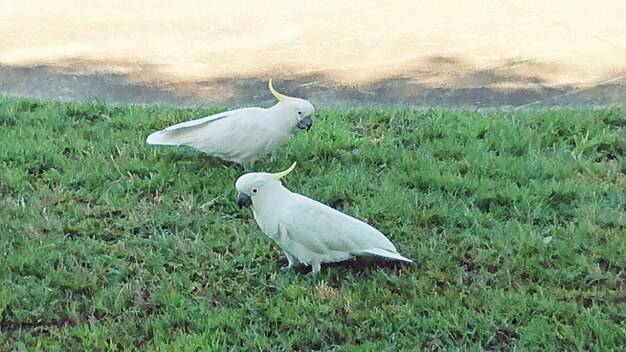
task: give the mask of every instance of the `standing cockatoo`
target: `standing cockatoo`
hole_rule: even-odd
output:
[[[170,145],[177,146],[184,145],[214,156],[243,165],[247,169],[251,168],[256,160],[270,153],[282,145],[291,137],[293,129],[297,126],[308,130],[312,125],[311,115],[315,112],[311,103],[303,99],[285,96],[275,90],[270,79],[269,88],[271,92],[278,100],[277,104],[267,109],[255,107],[239,109],[216,114],[203,118],[177,124],[153,133],[147,137],[146,142],[152,145]]]
[[[299,263],[312,266],[311,276],[319,272],[322,263],[342,261],[356,256],[373,255],[408,262],[413,261],[399,254],[394,245],[380,232],[371,226],[312,199],[290,191],[282,185],[280,179],[292,171],[297,163],[295,163],[288,169],[277,174],[261,173],[250,173],[242,175],[236,182],[235,187],[239,192],[238,207],[251,206],[256,221],[262,231],[282,248],[289,262],[287,269]]]

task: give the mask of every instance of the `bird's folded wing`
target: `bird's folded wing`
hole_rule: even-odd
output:
[[[164,131],[170,131],[188,128],[193,127],[197,127],[223,119],[230,115],[227,113],[221,113],[217,114],[198,119],[177,124],[166,128]]]
[[[280,221],[286,230],[291,240],[300,244],[312,251],[319,253],[324,253],[331,251],[357,252],[367,249],[378,248],[396,252],[395,247],[382,233],[370,226],[358,220],[316,201],[301,195],[294,193],[282,212]]]
[[[154,132],[147,137],[146,142],[153,145],[179,145],[188,143],[194,140],[201,139],[207,136],[207,131],[202,127],[205,127],[211,123],[221,120],[229,116],[228,114],[224,113],[199,119],[181,123],[169,127],[161,131]]]

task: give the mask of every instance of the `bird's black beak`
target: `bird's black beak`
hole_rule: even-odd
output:
[[[298,127],[302,129],[306,129],[307,131],[312,127],[313,123],[313,121],[310,116],[306,116],[298,123]]]
[[[239,208],[240,209],[244,207],[248,207],[252,205],[252,201],[251,197],[246,194],[242,193],[239,193],[238,198],[237,204]]]

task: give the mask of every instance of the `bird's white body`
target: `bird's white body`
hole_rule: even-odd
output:
[[[152,145],[158,145],[187,146],[216,157],[243,165],[247,168],[252,167],[255,161],[279,148],[292,136],[294,128],[304,119],[309,117],[314,111],[313,106],[306,100],[279,95],[279,103],[267,109],[254,107],[229,111],[190,121],[177,124],[153,133],[147,137],[146,142]]]
[[[271,179],[271,174],[253,173],[241,176],[236,184],[237,189],[251,198],[254,217],[262,231],[283,249],[289,261],[289,267],[299,263],[311,265],[313,269],[312,274],[319,272],[321,263],[336,262],[363,255],[373,255],[408,262],[413,261],[400,255],[395,247],[381,232],[369,225],[312,199],[288,190],[279,181]]]

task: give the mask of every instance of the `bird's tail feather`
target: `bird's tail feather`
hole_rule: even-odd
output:
[[[158,131],[151,134],[147,137],[146,142],[151,145],[179,145],[180,143],[170,138],[168,138],[168,134],[162,131]]]
[[[368,249],[362,250],[362,252],[391,259],[393,259],[407,262],[412,263],[413,261],[397,253],[386,250],[384,249],[374,248],[372,249]]]

